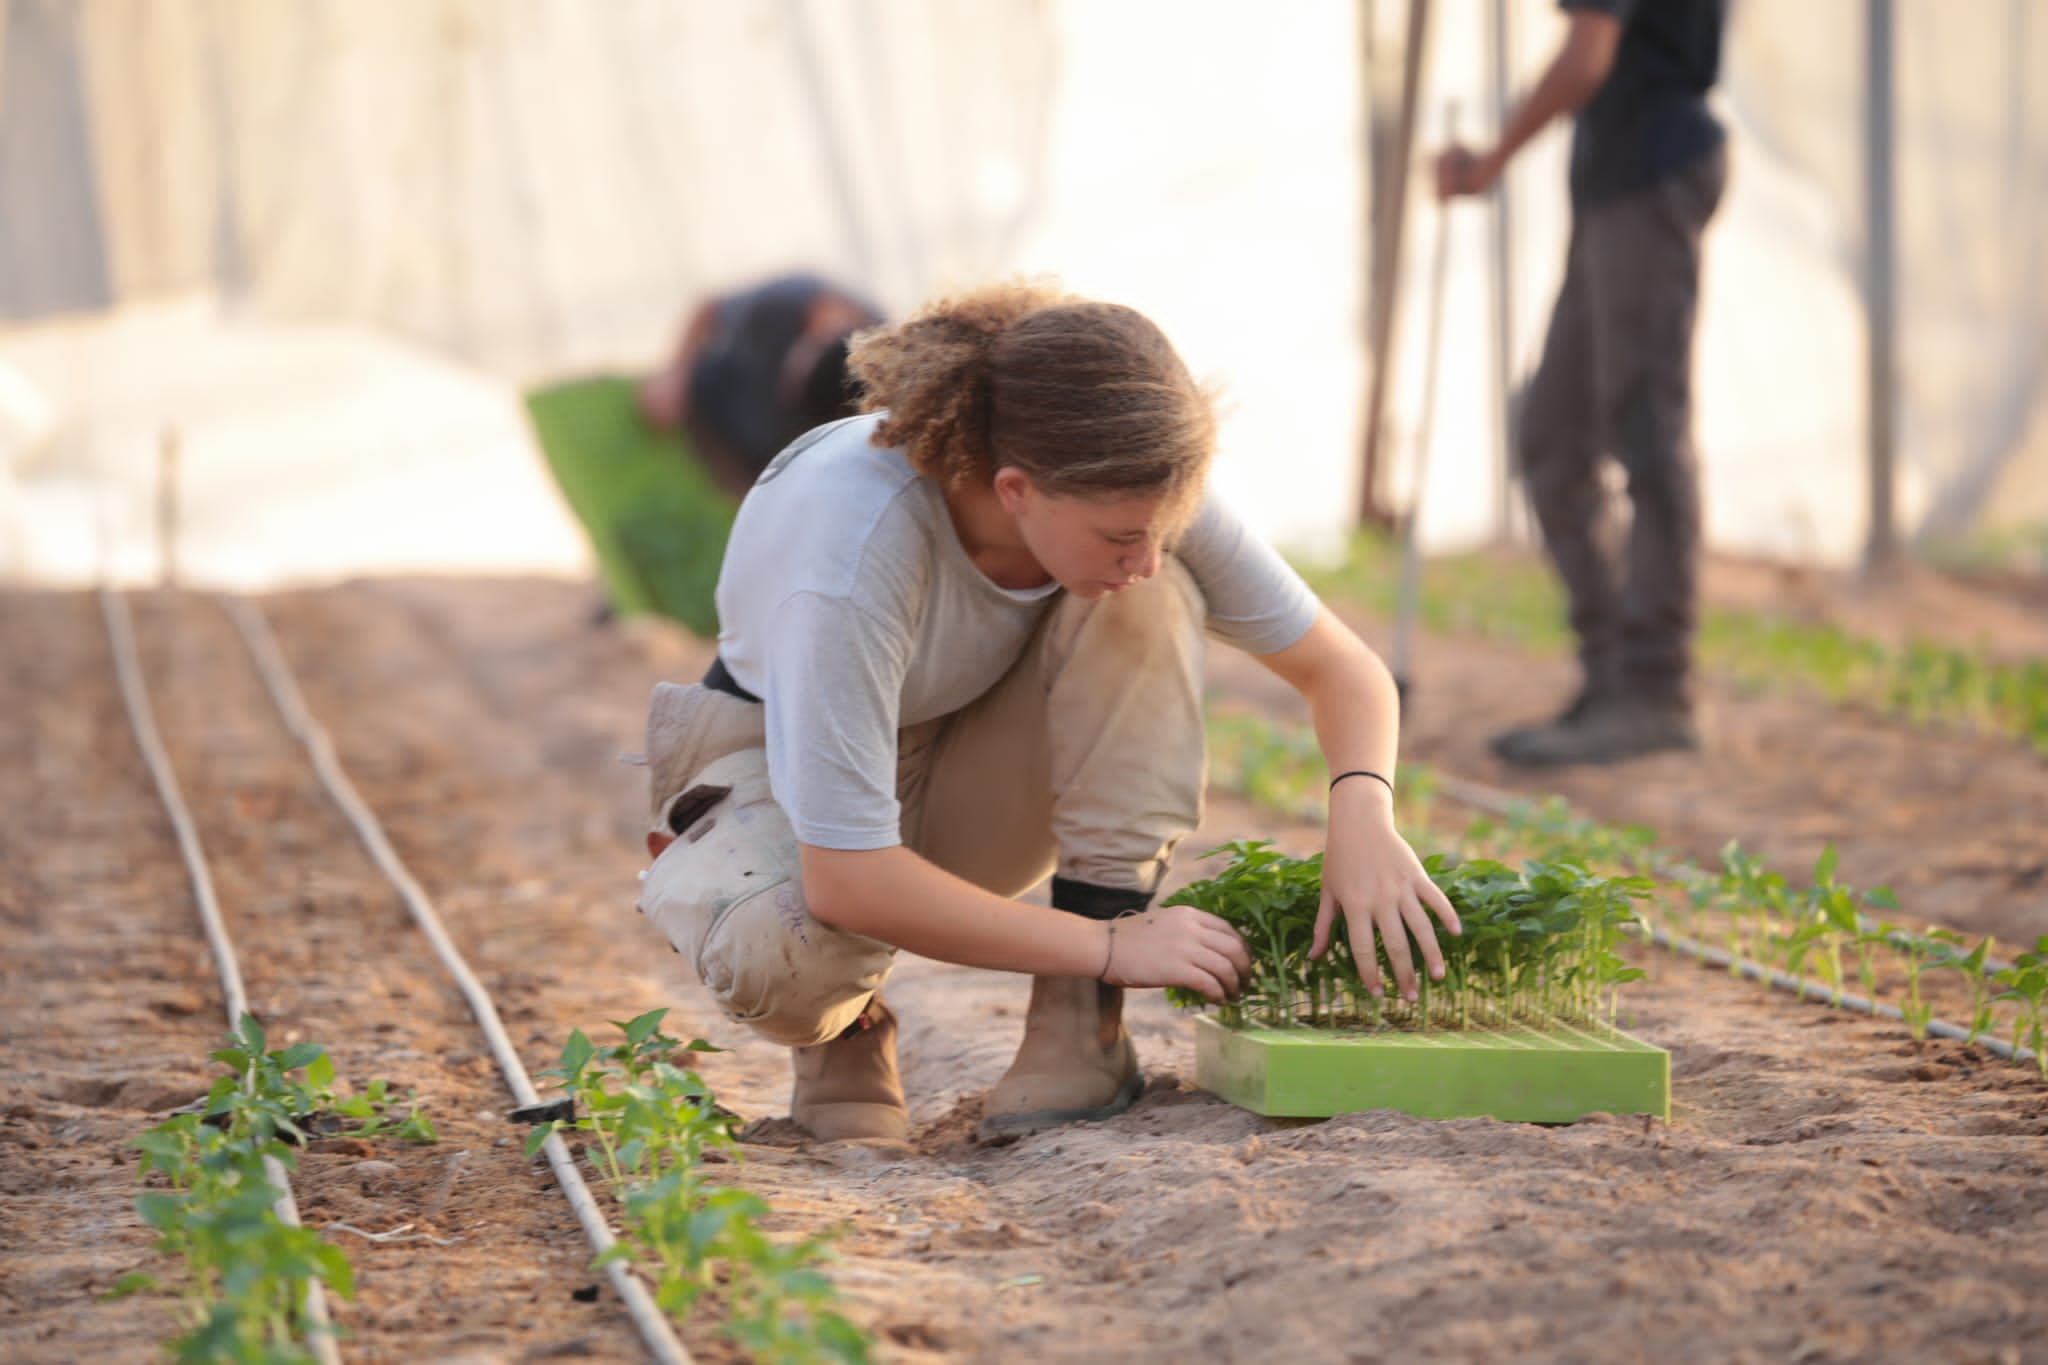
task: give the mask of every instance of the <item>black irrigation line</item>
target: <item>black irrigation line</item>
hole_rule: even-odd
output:
[[[395,886],[415,920],[458,985],[484,1033],[515,1098],[524,1106],[540,1098],[507,1035],[490,996],[458,952],[428,898],[398,857],[336,759],[327,736],[308,711],[260,611],[247,599],[222,597],[219,602],[242,637],[254,664],[290,732],[302,742],[323,784],[351,822],[378,867]],[[222,919],[197,833],[154,725],[124,597],[116,590],[101,588],[100,596],[123,698],[136,736],[173,824],[227,997],[230,1028],[238,1027],[247,1000],[235,951]],[[692,1360],[644,1286],[625,1263],[614,1260],[606,1271],[654,1360],[663,1365],[692,1365]],[[600,1255],[616,1241],[562,1137],[551,1134],[543,1150],[594,1251]],[[286,1192],[277,1205],[280,1219],[294,1225],[299,1222],[285,1171],[272,1160],[269,1175]],[[341,1365],[330,1332],[313,1331],[310,1346],[321,1365]],[[307,1315],[323,1329],[329,1321],[324,1295],[316,1281],[307,1290]]]
[[[200,839],[158,731],[135,648],[132,623],[125,599],[116,591],[102,587],[99,595],[119,689],[139,748],[170,820],[221,982],[230,1033],[238,1031],[247,1008],[246,989],[233,943],[226,930]],[[304,1311],[314,1328],[308,1334],[308,1345],[319,1365],[341,1365],[326,1300],[318,1279],[306,1283]],[[288,1172],[276,1156],[264,1156],[265,1178],[282,1192],[273,1207],[280,1221],[289,1226],[301,1226]]]
[[[1649,941],[1674,952],[1697,959],[1711,966],[1732,967],[1741,975],[1799,995],[1803,998],[1903,1022],[1904,1016],[1897,1007],[1846,992],[1838,997],[1831,988],[1821,983],[1792,976],[1747,959],[1735,959],[1732,954],[1659,929],[1650,931]],[[2007,1061],[2022,1062],[2033,1060],[2032,1050],[2017,1047],[1984,1033],[1973,1038],[1966,1030],[1939,1019],[1929,1019],[1925,1031],[1934,1036],[1980,1045]]]
[[[536,1105],[541,1098],[507,1034],[491,997],[454,944],[430,899],[389,843],[377,819],[359,795],[336,756],[326,732],[311,715],[261,611],[249,598],[223,596],[218,600],[239,633],[287,728],[301,741],[324,786],[351,823],[375,863],[398,890],[414,920],[461,991],[488,1040],[508,1087],[521,1106]],[[691,1365],[691,1359],[644,1285],[623,1260],[613,1260],[605,1269],[654,1359],[664,1365]],[[543,1147],[556,1179],[575,1211],[593,1251],[602,1256],[617,1240],[583,1179],[563,1138],[554,1132]]]
[[[1666,950],[1716,966],[1730,967],[1743,976],[1803,998],[1903,1022],[1905,1017],[1897,1007],[1853,994],[1840,993],[1821,983],[1797,977],[1661,929],[1652,929],[1647,940]],[[1528,804],[1527,799],[1466,779],[1459,778],[1437,771],[1436,790],[1455,801],[1498,816],[1511,816],[1517,807]],[[1943,1020],[1930,1018],[1926,1030],[1930,1035],[1977,1045],[2009,1062],[2033,1061],[2034,1053],[1983,1033],[1973,1037],[1968,1030]],[[1986,961],[1987,970],[2001,970],[2006,964]]]

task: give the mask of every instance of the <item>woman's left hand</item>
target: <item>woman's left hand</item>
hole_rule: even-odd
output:
[[[1462,932],[1458,916],[1444,893],[1432,882],[1410,846],[1394,827],[1391,793],[1367,778],[1340,783],[1331,791],[1322,894],[1310,957],[1321,958],[1330,946],[1337,915],[1342,912],[1363,983],[1375,998],[1385,997],[1374,936],[1384,943],[1402,997],[1412,1002],[1418,998],[1415,962],[1409,939],[1421,947],[1424,964],[1432,979],[1441,979],[1445,968],[1429,912],[1454,936]]]

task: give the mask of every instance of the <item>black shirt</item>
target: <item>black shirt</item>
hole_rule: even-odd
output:
[[[713,326],[687,377],[691,423],[717,439],[744,467],[736,473],[742,487],[751,483],[777,452],[805,431],[854,411],[846,385],[845,342],[824,348],[803,390],[787,393],[783,381],[784,362],[807,330],[812,305],[824,294],[836,293],[854,303],[870,325],[883,319],[872,306],[814,274],[793,272],[719,298]]]
[[[1613,16],[1623,27],[1612,68],[1605,82],[1578,115],[1569,174],[1573,204],[1589,204],[1637,190],[1686,169],[1721,148],[1726,134],[1705,100],[1717,79],[1729,0],[1559,0],[1564,12],[1589,11]]]

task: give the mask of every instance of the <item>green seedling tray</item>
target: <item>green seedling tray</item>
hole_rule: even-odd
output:
[[[1197,1085],[1239,1106],[1266,1116],[1316,1118],[1373,1109],[1393,1109],[1428,1118],[1491,1117],[1511,1121],[1569,1123],[1594,1112],[1669,1116],[1669,1054],[1617,1031],[1560,1024],[1541,1029],[1345,1033],[1322,1029],[1229,1028],[1207,1016],[1197,1016]]]

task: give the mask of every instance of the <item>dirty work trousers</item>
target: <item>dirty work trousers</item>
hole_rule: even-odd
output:
[[[1566,271],[1538,368],[1526,389],[1520,421],[1519,459],[1546,548],[1565,586],[1588,690],[1628,692],[1657,699],[1687,701],[1701,522],[1698,468],[1692,433],[1692,368],[1703,233],[1719,204],[1728,172],[1723,149],[1691,167],[1626,196],[1575,208]],[[1624,471],[1631,514],[1624,544],[1602,481],[1602,461],[1611,455]]]
[[[1053,872],[1070,881],[1150,895],[1180,841],[1200,820],[1206,767],[1201,711],[1204,611],[1198,587],[1179,561],[1168,558],[1155,578],[1094,602],[1063,595],[1010,671],[982,697],[958,712],[899,732],[898,788],[904,845],[937,865],[992,893],[1014,897]],[[647,741],[656,830],[677,835],[644,876],[638,908],[664,931],[728,1015],[780,1044],[807,1046],[835,1037],[859,1014],[892,965],[893,947],[821,924],[806,908],[794,832],[769,789],[761,706],[707,687],[662,684],[652,700]]]

